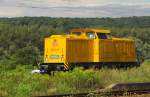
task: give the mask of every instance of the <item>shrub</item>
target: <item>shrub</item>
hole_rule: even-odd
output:
[[[9,97],[26,97],[38,95],[47,95],[58,94],[73,93],[86,92],[98,90],[98,89],[103,88],[113,83],[119,83],[138,82],[149,82],[150,80],[150,64],[149,66],[150,61],[146,61],[145,63],[140,66],[142,67],[129,69],[128,70],[106,69],[106,68],[99,70],[96,71],[91,69],[87,70],[83,70],[82,68],[76,68],[72,71],[64,72],[57,72],[53,75],[55,76],[36,74],[31,74],[31,69],[28,69],[24,66],[19,66],[15,69],[6,70],[1,69],[0,74],[1,81],[0,84],[0,96]]]

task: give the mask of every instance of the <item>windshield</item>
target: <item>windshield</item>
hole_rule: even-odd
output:
[[[111,35],[107,33],[97,33],[98,38],[101,39],[111,39]]]
[[[95,39],[96,37],[94,32],[88,32],[87,31],[86,36],[91,39]]]
[[[81,32],[73,32],[71,33],[79,36],[81,35]]]

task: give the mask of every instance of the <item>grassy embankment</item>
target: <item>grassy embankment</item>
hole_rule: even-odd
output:
[[[110,84],[115,83],[134,82],[150,82],[150,61],[146,61],[145,63],[141,65],[142,66],[138,68],[134,68],[127,70],[114,70],[102,69],[97,71],[89,70],[84,71],[80,68],[76,68],[75,70],[68,72],[56,72],[54,76],[44,75],[35,74],[31,74],[31,69],[26,69],[25,67],[19,66],[16,69],[12,70],[6,70],[2,68],[0,70],[0,97],[2,96],[11,97],[27,97],[35,95],[42,95],[59,94],[75,92],[81,92],[94,91],[100,88],[102,88],[109,85]]]

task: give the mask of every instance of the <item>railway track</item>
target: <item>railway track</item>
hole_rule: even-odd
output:
[[[67,94],[57,95],[41,96],[34,96],[37,97],[90,97],[95,95],[98,96],[113,96],[111,95],[116,96],[128,95],[139,94],[137,95],[142,94],[150,94],[150,82],[146,83],[135,83],[119,84],[113,84],[107,87],[106,88],[91,92],[85,93],[75,93]]]

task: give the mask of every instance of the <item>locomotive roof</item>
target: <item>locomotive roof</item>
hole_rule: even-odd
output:
[[[97,29],[85,28],[79,28],[77,29],[72,29],[71,32],[90,32],[103,33],[111,33],[111,31],[109,30],[101,29]]]

